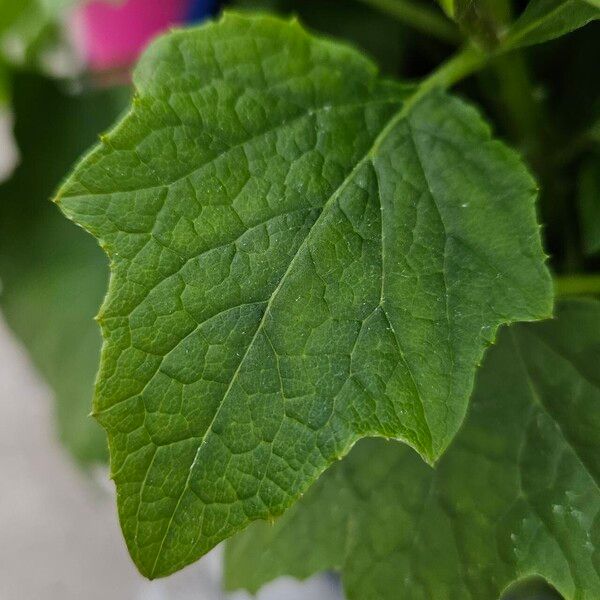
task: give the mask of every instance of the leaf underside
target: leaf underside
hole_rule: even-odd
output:
[[[590,600],[600,597],[600,566],[597,559],[600,546],[600,380],[597,367],[599,359],[600,302],[572,301],[558,306],[558,320],[541,324],[517,326],[501,333],[498,345],[490,351],[479,374],[466,424],[434,470],[429,468],[408,447],[370,439],[358,444],[345,461],[333,467],[297,504],[272,526],[259,522],[226,545],[226,583],[230,588],[245,587],[253,591],[269,580],[284,574],[303,578],[323,569],[340,569],[348,599],[496,599],[512,581],[538,574],[545,578],[568,600]]]
[[[57,197],[63,212],[97,237],[111,259],[111,282],[99,319],[105,339],[93,411],[107,431],[122,527],[130,551],[141,572],[150,577],[163,576],[186,565],[253,520],[279,515],[331,464],[364,435],[402,439],[432,463],[442,454],[463,420],[477,365],[501,323],[545,318],[551,314],[551,288],[534,215],[535,185],[516,155],[494,139],[476,111],[455,98],[436,91],[417,102],[412,88],[381,79],[372,63],[351,48],[309,35],[294,21],[228,14],[217,23],[168,35],[151,46],[135,72],[137,94],[130,113],[77,167]]]

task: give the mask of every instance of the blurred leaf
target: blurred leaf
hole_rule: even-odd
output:
[[[524,11],[510,29],[504,41],[504,47],[509,48],[527,46],[547,41],[570,32],[600,18],[600,0],[531,0]]]
[[[284,511],[335,459],[344,455],[359,436],[380,435],[406,441],[431,462],[439,457],[461,424],[479,361],[501,323],[549,317],[553,299],[535,218],[535,185],[514,152],[490,138],[489,129],[474,109],[438,90],[417,101],[414,88],[379,78],[374,64],[349,47],[309,35],[294,21],[229,14],[217,23],[163,37],[149,49],[136,70],[137,95],[130,113],[77,167],[56,198],[65,214],[96,235],[112,260],[109,293],[99,316],[105,342],[94,404],[95,415],[108,431],[122,526],[131,554],[144,575],[160,577],[183,567],[253,520]]]
[[[0,187],[0,278],[2,285],[0,303],[8,323],[24,343],[36,364],[56,395],[58,423],[61,439],[80,461],[106,460],[105,435],[89,416],[93,384],[100,346],[100,337],[93,319],[105,290],[107,268],[103,253],[85,233],[67,224],[49,199],[57,184],[77,157],[120,112],[129,96],[123,90],[88,93],[78,96],[69,96],[60,92],[56,85],[32,76],[16,77],[14,100],[17,113],[16,134],[22,149],[23,161],[12,179]]]
[[[15,67],[26,67],[52,73],[56,67],[48,57],[51,53],[56,54],[59,50],[63,55],[67,52],[68,46],[63,33],[64,22],[70,8],[83,0],[5,0],[0,7],[0,58]],[[61,63],[59,71],[65,68]],[[63,76],[61,71],[56,75]],[[65,63],[64,58],[59,62]]]
[[[29,10],[35,4],[35,0],[3,0],[0,6],[0,36],[20,18],[22,14]]]
[[[323,569],[340,569],[348,598],[453,600],[497,598],[510,582],[540,573],[569,600],[600,598],[600,578],[598,570],[600,495],[600,372],[600,302],[572,301],[559,304],[556,320],[539,324],[514,326],[501,332],[497,346],[490,350],[479,373],[470,413],[462,430],[435,469],[427,467],[411,449],[379,440],[361,441],[345,460],[330,469],[295,506],[273,525],[259,522],[226,544],[226,583],[229,588],[244,587],[252,591],[281,574],[303,578]],[[535,584],[512,590],[510,598],[553,598],[552,591]]]

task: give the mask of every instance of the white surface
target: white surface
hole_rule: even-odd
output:
[[[97,483],[76,468],[54,438],[51,392],[37,376],[25,353],[0,319],[0,471],[2,478],[0,493],[0,600],[223,600],[226,596],[221,591],[221,557],[217,549],[198,563],[167,579],[150,582],[139,576],[126,552],[117,521],[111,488]],[[281,579],[265,587],[259,595],[259,600],[335,600],[341,598],[332,579],[323,576],[301,583],[288,579]],[[226,597],[231,600],[248,599],[247,594],[237,593]]]

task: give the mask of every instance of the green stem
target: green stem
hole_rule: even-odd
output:
[[[429,76],[419,82],[414,88],[411,94],[405,101],[398,113],[390,120],[374,142],[371,152],[376,153],[379,146],[389,133],[401,120],[405,119],[410,110],[428,93],[434,89],[446,89],[481,68],[488,61],[488,56],[473,46],[469,46],[462,49],[432,72]]]
[[[556,276],[554,279],[555,294],[558,296],[583,295],[600,295],[600,274],[579,274],[575,275]]]
[[[427,94],[435,89],[447,89],[482,68],[489,61],[489,56],[474,46],[466,46],[456,53],[450,58],[439,66],[428,76],[419,82],[415,92],[406,100],[401,111],[398,115],[398,119],[403,118],[413,106],[417,103]],[[393,119],[388,126],[389,127],[396,123]]]
[[[445,89],[451,87],[463,79],[478,71],[486,65],[491,56],[472,45],[467,45],[438,67],[420,83],[418,92],[415,95],[418,99],[437,87],[438,88]]]
[[[458,30],[449,20],[440,13],[429,8],[423,5],[419,5],[406,0],[357,0],[387,14],[404,23],[424,33],[429,34],[447,42],[454,44],[459,43],[461,38]]]

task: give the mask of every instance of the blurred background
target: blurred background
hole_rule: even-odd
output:
[[[201,21],[228,7],[269,10],[283,14],[296,14],[312,29],[346,39],[372,56],[386,74],[412,80],[426,74],[454,51],[459,40],[457,31],[430,0],[414,1],[434,17],[427,26],[409,14],[394,14],[392,2],[373,0],[242,0],[229,2],[181,0],[0,0],[0,395],[0,466],[4,483],[0,504],[0,600],[105,598],[122,599],[246,598],[245,594],[224,595],[220,590],[221,559],[219,550],[169,580],[148,582],[140,578],[126,553],[117,522],[112,486],[107,479],[105,434],[88,415],[100,346],[99,331],[93,319],[105,292],[108,272],[106,260],[94,240],[62,217],[49,199],[76,159],[126,110],[131,94],[130,69],[150,39],[171,27]],[[600,77],[594,77],[600,52],[600,23],[594,23],[566,37],[534,48],[506,63],[502,58],[458,88],[458,93],[476,102],[495,126],[495,133],[520,150],[541,185],[540,214],[552,267],[567,287],[578,283],[567,274],[600,268]],[[303,583],[283,579],[262,590],[260,599],[342,598],[335,575],[324,575]],[[539,581],[509,592],[506,598],[555,599],[559,597]],[[501,19],[523,9],[524,2],[502,2]]]

